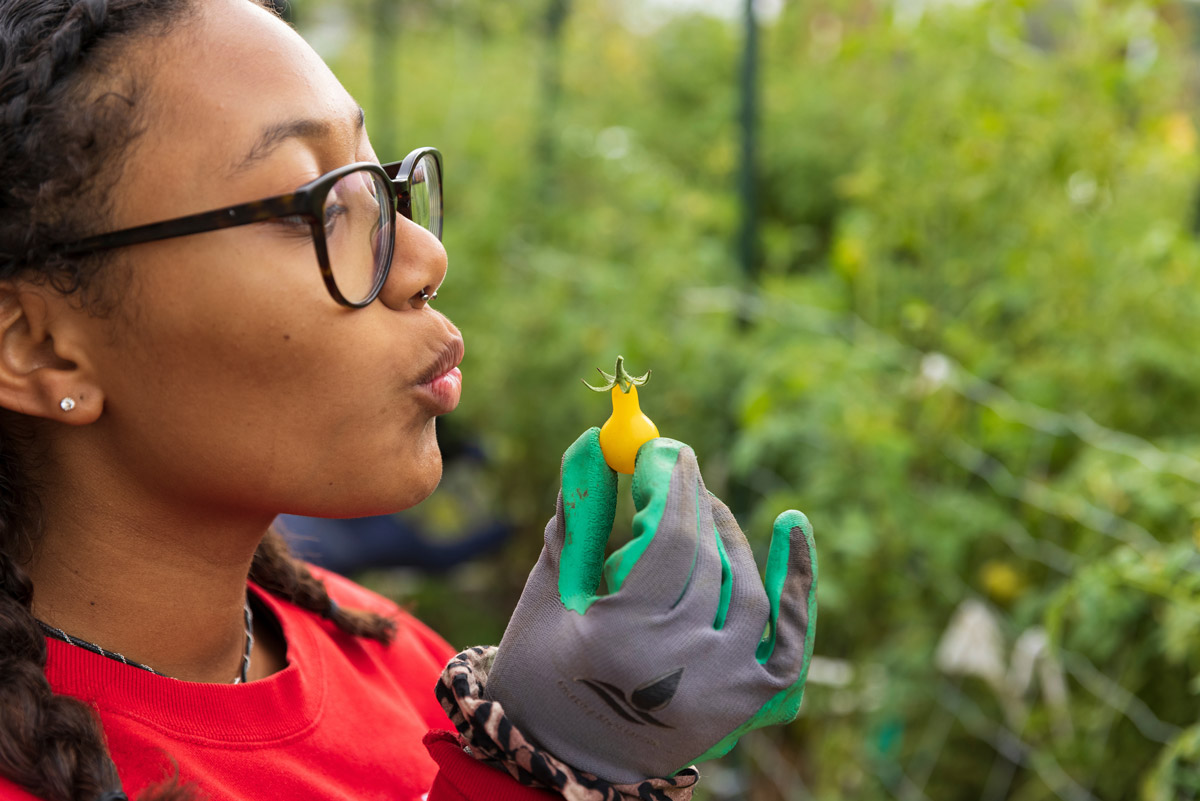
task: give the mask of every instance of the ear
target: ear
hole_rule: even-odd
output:
[[[103,397],[88,356],[89,315],[51,287],[20,282],[0,281],[0,406],[24,414],[70,424],[88,424],[98,419],[103,409]]]

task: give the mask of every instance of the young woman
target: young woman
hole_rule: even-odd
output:
[[[642,448],[634,481],[639,515],[633,547],[601,566],[616,486],[591,430],[567,451],[558,512],[547,528],[547,544],[500,648],[460,654],[397,607],[341,578],[295,562],[270,524],[279,512],[335,518],[389,513],[422,501],[438,483],[441,467],[434,420],[458,404],[463,338],[432,305],[448,269],[441,234],[440,153],[425,147],[397,163],[372,151],[358,105],[296,32],[254,0],[0,0],[0,799],[361,799],[688,798],[692,760],[724,753],[744,730],[794,717],[812,646],[815,576],[808,522],[793,511],[778,522],[764,589],[733,517],[704,488],[689,448],[663,439]],[[594,596],[602,568],[614,594]]]

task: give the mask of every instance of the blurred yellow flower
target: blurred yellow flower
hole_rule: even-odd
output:
[[[1016,600],[1024,592],[1026,581],[1010,562],[999,560],[988,560],[980,569],[980,582],[986,594],[996,603],[1007,605]]]

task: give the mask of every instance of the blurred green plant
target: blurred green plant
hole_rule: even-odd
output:
[[[838,681],[813,679],[800,721],[729,757],[754,775],[748,790],[705,789],[708,798],[1169,799],[1196,797],[1200,708],[1200,500],[1200,254],[1193,229],[1197,171],[1191,7],[1123,0],[998,0],[976,3],[863,0],[790,1],[762,30],[762,284],[747,286],[735,262],[738,28],[696,13],[646,26],[635,2],[574,1],[556,42],[548,40],[550,1],[402,3],[399,21],[395,154],[433,143],[446,153],[448,279],[438,303],[466,333],[466,394],[454,422],[472,430],[490,456],[498,514],[523,523],[514,545],[451,593],[444,578],[417,578],[405,588],[421,615],[459,646],[498,639],[552,514],[561,452],[585,427],[603,422],[606,403],[577,382],[619,353],[656,376],[642,403],[664,433],[694,445],[710,488],[730,502],[760,552],[775,512],[797,506],[812,518],[823,565],[817,654],[851,671]],[[1004,665],[1023,633],[1044,630],[1065,678],[1065,711],[1035,682],[1018,691],[940,669],[934,656],[958,607],[982,599],[998,621]],[[300,22],[371,115],[370,3],[298,0]],[[773,778],[765,746],[783,755],[808,789]],[[544,97],[546,64],[558,70],[558,94]],[[751,327],[737,326],[738,310],[750,309]],[[324,28],[350,28],[339,44]],[[626,509],[613,540],[628,536]]]

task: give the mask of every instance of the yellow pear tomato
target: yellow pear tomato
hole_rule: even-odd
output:
[[[643,444],[659,436],[657,426],[641,411],[636,387],[644,385],[649,378],[650,372],[638,377],[630,376],[625,369],[622,356],[618,356],[613,375],[599,370],[607,382],[604,386],[596,387],[584,382],[590,389],[599,392],[610,390],[613,410],[610,416],[600,429],[599,442],[607,464],[614,470],[621,473],[633,474],[637,452]]]

